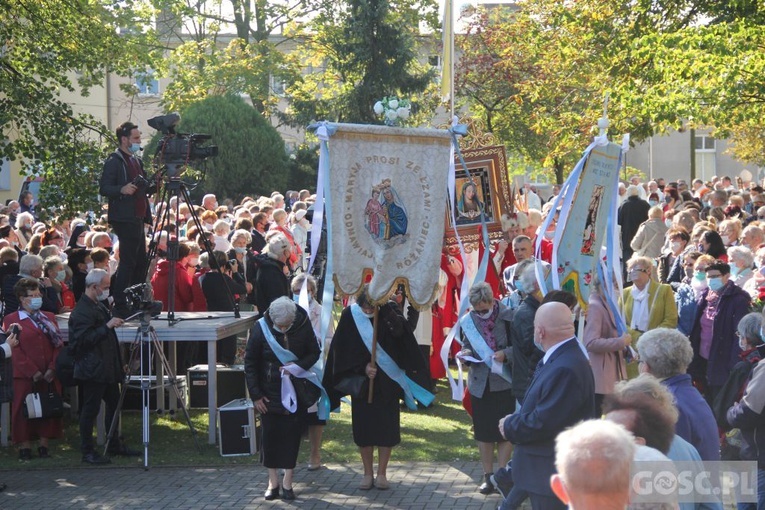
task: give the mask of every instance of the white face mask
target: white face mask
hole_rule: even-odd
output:
[[[669,228],[671,228],[673,224],[672,219],[666,219],[665,221],[665,225]]]
[[[723,244],[727,246],[730,245],[731,241],[729,236],[723,235],[721,237]]]
[[[671,243],[671,248],[673,252],[677,252],[680,251],[681,247],[681,243],[676,241]]]
[[[478,317],[482,319],[488,319],[491,315],[493,311],[493,308],[484,313],[480,314],[482,313],[475,312]]]

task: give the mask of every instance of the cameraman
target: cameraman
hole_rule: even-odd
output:
[[[123,289],[135,284],[142,283],[146,275],[147,261],[144,225],[152,222],[148,196],[156,191],[156,187],[147,182],[142,162],[136,155],[140,151],[141,133],[136,125],[130,122],[125,122],[118,127],[116,131],[119,147],[105,161],[101,178],[99,193],[108,198],[108,221],[120,242],[120,258],[116,273],[112,291],[115,302],[115,314],[123,318],[127,317],[131,312]]]
[[[98,454],[95,450],[93,439],[93,426],[103,400],[106,404],[105,425],[109,431],[120,397],[119,383],[123,380],[124,372],[115,328],[121,326],[124,321],[120,318],[111,316],[110,312],[100,301],[109,296],[110,278],[108,273],[101,269],[93,269],[87,274],[85,291],[69,317],[69,348],[75,360],[74,378],[82,385],[82,404],[79,423],[81,442],[82,461],[91,464],[108,464],[109,459]],[[112,438],[109,444],[108,451],[110,455],[136,455],[139,453],[129,449],[120,438]]]

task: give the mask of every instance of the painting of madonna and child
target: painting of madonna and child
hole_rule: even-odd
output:
[[[407,232],[408,224],[407,211],[390,179],[385,179],[378,185],[373,186],[370,197],[364,210],[366,229],[375,241],[379,244],[386,246],[398,244],[405,242],[409,236]]]

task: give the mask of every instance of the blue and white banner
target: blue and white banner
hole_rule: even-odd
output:
[[[356,295],[370,273],[369,293],[373,302],[385,302],[399,283],[405,284],[408,299],[418,308],[428,307],[435,297],[439,274],[447,195],[446,183],[450,160],[450,132],[445,130],[397,128],[369,125],[332,124],[337,129],[330,142],[330,193],[335,203],[330,212],[334,230],[331,237],[334,274],[338,292]]]
[[[593,276],[601,271],[601,278],[618,273],[619,261],[618,239],[615,234],[616,208],[619,172],[623,147],[610,142],[604,137],[598,137],[587,149],[562,187],[553,207],[561,210],[555,232],[552,265],[552,287],[574,293],[581,308],[586,311]],[[545,232],[554,215],[550,214],[541,227]],[[543,278],[538,278],[543,294],[548,290]],[[540,256],[541,242],[537,243],[537,256]],[[599,268],[603,258],[606,268]],[[612,286],[605,284],[604,289],[610,290]]]

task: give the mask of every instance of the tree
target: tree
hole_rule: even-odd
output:
[[[165,14],[162,18],[162,32],[172,46],[162,72],[172,80],[162,97],[162,103],[167,111],[182,110],[195,101],[214,95],[240,94],[249,98],[256,110],[270,118],[274,113],[279,98],[271,89],[271,83],[290,82],[296,80],[300,71],[294,55],[279,48],[291,39],[283,35],[292,24],[309,15],[329,0],[308,0],[291,3],[262,0],[154,0]],[[228,34],[232,29],[235,35]]]
[[[273,190],[284,190],[287,184],[289,161],[282,138],[274,128],[250,105],[238,95],[210,96],[184,109],[179,132],[209,134],[219,149],[219,154],[205,163],[206,172],[203,186],[194,194],[196,198],[203,193],[214,193],[219,197],[226,197],[236,200],[253,193],[270,195]]]
[[[12,160],[21,159],[24,172],[46,178],[41,191],[43,205],[55,204],[67,212],[97,208],[97,179],[107,146],[114,147],[114,135],[96,118],[78,112],[61,98],[61,91],[78,92],[86,98],[93,87],[103,86],[107,71],[127,76],[134,67],[151,61],[154,54],[151,50],[152,30],[130,30],[148,21],[148,11],[130,1],[119,2],[94,0],[69,1],[63,0],[0,0],[0,124],[4,140],[0,146],[0,156]]]
[[[316,120],[377,124],[383,122],[373,111],[374,103],[387,95],[412,100],[415,115],[411,123],[417,124],[417,112],[425,112],[429,118],[437,103],[434,71],[418,61],[418,37],[421,23],[436,24],[437,5],[431,0],[350,0],[346,3],[335,4],[321,11],[312,22],[305,40],[306,50],[302,53],[303,65],[323,69],[307,75],[286,89],[289,103],[285,118],[291,125],[304,126]]]

